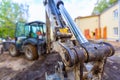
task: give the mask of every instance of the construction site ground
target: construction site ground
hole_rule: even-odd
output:
[[[23,56],[25,55],[22,55],[18,57],[11,57],[8,52],[4,52],[6,53],[0,54],[0,80],[45,80],[45,74],[47,71],[48,75],[54,73],[54,66],[58,63],[56,62],[61,60],[59,55],[56,53],[52,53],[47,55],[49,56],[42,56],[37,60],[33,61],[29,61]],[[106,63],[105,67],[104,71],[105,69],[103,80],[120,80],[120,42],[114,42],[108,41],[114,46],[115,50],[116,51],[114,56],[110,57],[107,59],[107,63]]]

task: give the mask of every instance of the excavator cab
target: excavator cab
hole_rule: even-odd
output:
[[[9,52],[11,56],[17,56],[21,53],[18,52],[23,52],[28,60],[34,60],[38,58],[39,56],[40,55],[45,53],[46,51],[46,47],[45,49],[46,45],[46,36],[45,38],[46,34],[45,36],[46,32],[46,28],[45,23],[38,21],[35,21],[27,23],[23,23],[21,22],[17,23],[16,28],[15,37],[15,41],[11,42],[9,49]]]
[[[18,37],[32,38],[37,38],[38,36],[38,39],[41,34],[41,40],[44,36],[45,38],[46,28],[44,23],[37,22],[36,20],[36,22],[26,23],[26,24],[21,22],[17,23],[16,31],[15,36],[15,37],[20,38]]]

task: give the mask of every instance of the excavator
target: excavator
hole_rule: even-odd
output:
[[[102,80],[103,75],[104,71],[104,67],[106,63],[107,58],[113,55],[114,55],[115,51],[112,45],[108,43],[104,42],[92,42],[86,39],[84,35],[82,33],[79,28],[72,19],[68,12],[67,11],[64,6],[64,2],[61,0],[44,0],[43,3],[45,7],[46,19],[46,33],[44,33],[44,37],[46,38],[42,38],[42,39],[37,36],[35,37],[30,37],[30,35],[28,35],[24,37],[23,36],[24,35],[35,31],[35,30],[43,28],[44,23],[40,22],[34,22],[28,23],[28,24],[21,27],[22,26],[17,26],[18,30],[16,30],[16,40],[13,45],[13,42],[8,42],[12,45],[9,47],[9,51],[12,56],[16,56],[17,55],[16,51],[21,50],[26,54],[28,59],[31,60],[37,59],[38,57],[38,55],[43,55],[44,53],[46,54],[55,51],[60,55],[62,61],[58,63],[55,67],[55,74],[48,75],[46,72],[45,78],[46,76],[46,80]],[[25,31],[25,33],[22,32],[20,36],[20,29],[22,29],[22,31]],[[20,44],[17,49],[16,44]],[[43,29],[40,31],[44,31]],[[19,46],[21,46],[20,48],[19,50]],[[23,30],[24,27],[25,30]],[[19,35],[17,33],[18,31]]]
[[[113,55],[114,55],[115,51],[112,45],[108,43],[104,42],[92,42],[88,40],[87,40],[78,27],[72,19],[68,12],[67,11],[64,6],[64,2],[61,0],[44,0],[43,3],[45,7],[46,19],[46,52],[49,53],[52,51],[57,51],[60,56],[62,60],[62,61],[57,63],[59,64],[55,66],[55,74],[47,75],[47,72],[46,75],[46,80],[102,80],[103,75],[104,71],[104,68],[107,58]]]

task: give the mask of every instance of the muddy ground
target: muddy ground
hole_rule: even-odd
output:
[[[22,55],[18,57],[11,57],[8,52],[4,52],[6,53],[0,55],[0,80],[45,80],[45,73],[47,72],[49,74],[54,73],[54,67],[57,63],[57,61],[60,61],[60,58],[58,54],[56,53],[49,54],[48,56],[43,56],[38,59],[39,60],[33,61],[29,61],[25,59],[24,55]],[[116,52],[114,56],[108,58],[107,61],[106,65],[105,66],[105,71],[104,75],[103,80],[120,80],[120,42],[110,42],[115,48]]]

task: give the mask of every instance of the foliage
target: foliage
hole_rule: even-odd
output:
[[[97,5],[94,9],[92,15],[93,13],[93,15],[102,13],[105,9],[116,3],[118,0],[100,0]]]
[[[109,4],[111,5],[117,2],[119,0],[109,0]]]
[[[22,22],[26,22],[27,18],[26,17],[28,9],[28,5],[23,4],[19,4],[14,2],[11,0],[1,0],[0,5],[0,38],[1,36],[4,37],[8,37],[6,36],[14,37],[14,35],[16,23],[17,22],[21,21]]]

